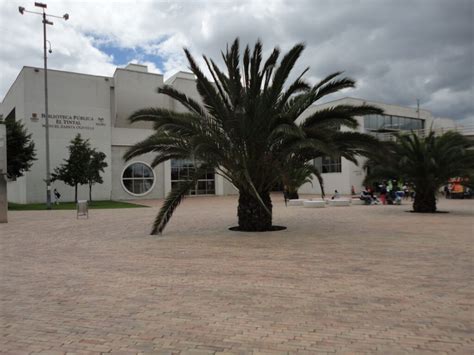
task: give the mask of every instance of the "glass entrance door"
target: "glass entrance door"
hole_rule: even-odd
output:
[[[181,182],[188,181],[189,177],[194,173],[195,167],[193,161],[188,159],[171,159],[171,184],[172,188]],[[194,188],[190,190],[189,195],[215,195],[215,173],[212,168],[204,173],[198,180]]]

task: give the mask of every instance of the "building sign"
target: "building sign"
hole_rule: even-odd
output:
[[[49,114],[49,127],[52,128],[65,129],[88,130],[93,130],[97,127],[102,127],[106,126],[104,117],[97,117],[77,115],[59,114]],[[41,116],[44,120],[46,116],[43,112]],[[43,127],[45,127],[45,123],[43,123]]]

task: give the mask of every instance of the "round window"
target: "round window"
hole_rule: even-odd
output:
[[[153,189],[155,181],[155,176],[152,168],[148,165],[144,163],[140,162],[134,162],[126,167],[123,172],[121,181],[124,189],[129,193],[133,195],[140,196],[145,195]]]

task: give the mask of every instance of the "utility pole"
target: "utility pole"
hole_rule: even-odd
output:
[[[3,118],[0,114],[0,223],[7,223],[8,221],[7,215],[8,211],[7,185],[7,148],[6,125],[2,124]]]
[[[421,99],[417,98],[417,111],[418,119],[420,119],[420,100]]]
[[[37,14],[42,16],[43,28],[43,38],[44,60],[44,84],[45,106],[45,128],[46,162],[46,201],[47,209],[50,210],[51,208],[51,184],[50,161],[49,136],[49,121],[48,98],[48,88],[47,65],[47,36],[46,25],[53,25],[53,22],[49,21],[46,17],[53,17],[68,20],[69,16],[67,13],[62,16],[51,15],[46,13],[47,4],[43,3],[35,2],[35,7],[38,7],[42,9],[42,12],[30,11],[26,10],[25,8],[20,6],[18,9],[22,15],[26,12],[28,13]],[[49,53],[53,52],[50,48]]]

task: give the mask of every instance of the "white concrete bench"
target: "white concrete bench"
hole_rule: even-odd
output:
[[[86,216],[84,217],[88,218],[88,201],[86,200],[78,200],[77,203],[77,213],[76,218],[78,218],[81,216]]]
[[[329,200],[329,205],[332,206],[350,206],[351,202],[351,200],[347,199],[336,199],[332,200]]]
[[[307,200],[303,202],[303,206],[307,208],[324,208],[326,205],[326,201],[322,200]]]
[[[304,201],[307,201],[303,199],[290,199],[288,202],[288,206],[303,206]]]
[[[352,199],[351,203],[353,204],[351,205],[367,205],[365,201],[364,200],[356,199]]]

